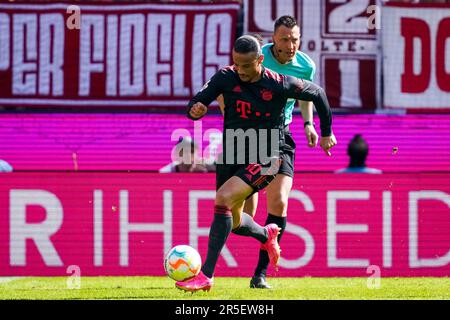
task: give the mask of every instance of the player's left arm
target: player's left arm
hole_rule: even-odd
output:
[[[313,103],[310,101],[304,101],[298,100],[301,113],[303,120],[304,127],[304,131],[308,144],[310,148],[317,146],[318,139],[318,135],[315,129],[313,121]],[[303,53],[304,60],[303,65],[305,66],[306,70],[302,78],[306,80],[313,81],[315,74],[316,70],[316,66],[314,62],[310,57]]]
[[[305,136],[306,136],[308,144],[308,146],[312,148],[316,146],[318,141],[318,135],[314,127],[313,122],[313,103],[310,101],[299,101],[299,105],[301,113],[303,119]]]
[[[332,112],[325,92],[323,88],[309,81],[295,78],[290,76],[284,76],[284,89],[286,98],[292,98],[304,101],[312,101],[318,113],[320,121],[321,134],[320,145],[327,155],[331,156],[330,150],[337,142],[332,130]]]

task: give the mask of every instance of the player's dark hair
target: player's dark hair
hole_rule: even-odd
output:
[[[233,48],[236,53],[246,54],[249,53],[255,53],[257,57],[260,57],[262,53],[261,48],[261,46],[258,39],[254,36],[250,35],[243,35],[236,40]]]
[[[356,134],[350,142],[348,146],[347,153],[350,157],[350,166],[365,166],[365,162],[368,155],[369,150],[369,146],[360,134]]]
[[[255,33],[250,35],[252,36],[258,41],[260,46],[262,47],[264,42],[264,40],[262,36],[259,34]]]
[[[292,16],[287,15],[279,17],[275,22],[274,27],[274,32],[282,25],[290,29],[291,29],[296,26],[298,26],[298,24],[296,20],[293,16]]]

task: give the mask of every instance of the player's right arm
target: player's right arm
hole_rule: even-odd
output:
[[[330,149],[337,144],[336,138],[332,132],[332,113],[325,91],[319,86],[309,81],[296,78],[289,76],[284,76],[284,80],[283,84],[285,96],[288,98],[293,98],[298,100],[311,101],[314,103],[320,119],[321,137],[320,144],[322,148],[328,156],[331,156]]]
[[[206,114],[207,110],[207,106],[219,96],[223,93],[223,89],[226,85],[227,72],[223,68],[217,72],[189,102],[187,112],[188,118],[194,120],[198,120]]]
[[[188,113],[188,117],[193,120],[197,120],[203,117],[207,112],[207,106],[200,102],[197,102],[191,106]]]
[[[321,133],[322,137],[330,136],[332,133],[332,112],[325,91],[319,86],[309,81],[289,76],[284,76],[284,93],[287,98],[292,98],[305,101],[312,101],[318,113],[320,120]]]

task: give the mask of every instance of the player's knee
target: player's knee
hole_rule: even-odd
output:
[[[286,211],[287,211],[288,201],[287,197],[284,197],[280,196],[273,199],[269,202],[269,212],[276,215],[285,215]]]
[[[234,207],[233,193],[225,189],[219,189],[216,194],[216,198],[215,201],[216,205],[226,206],[230,208]]]

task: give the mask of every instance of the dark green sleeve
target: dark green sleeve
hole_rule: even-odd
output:
[[[294,99],[313,102],[320,119],[321,136],[324,137],[332,135],[332,112],[325,92],[323,88],[309,81],[289,76],[284,76],[283,86],[286,98],[292,98]]]
[[[207,106],[212,102],[220,95],[223,93],[224,88],[227,84],[227,73],[222,69],[217,72],[189,102],[187,110],[187,117],[193,120],[197,120],[201,118],[194,118],[190,116],[190,110],[195,103],[200,102]]]

